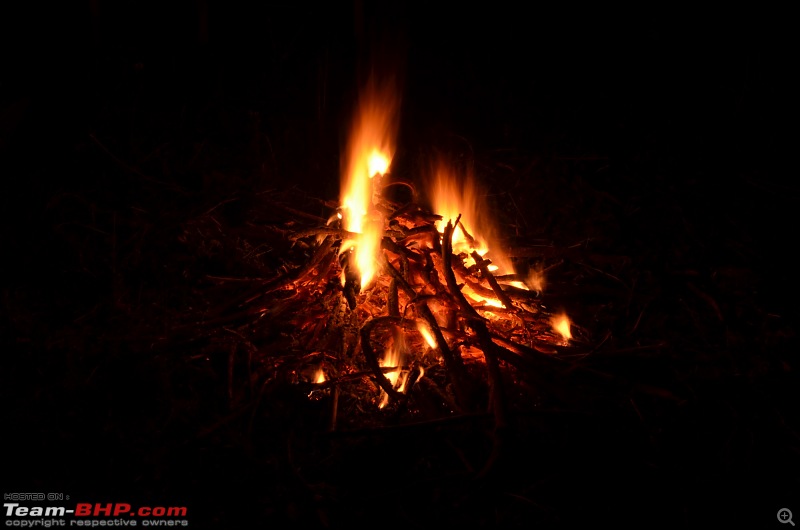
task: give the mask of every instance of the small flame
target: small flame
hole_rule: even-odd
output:
[[[488,207],[483,200],[479,188],[471,174],[459,178],[446,163],[440,161],[433,171],[433,177],[428,187],[428,193],[431,198],[433,211],[444,218],[435,224],[438,231],[442,233],[448,221],[453,222],[461,215],[460,226],[455,227],[452,238],[454,254],[477,252],[480,256],[492,260],[487,269],[500,274],[510,274],[514,272],[512,264],[499,250],[499,246],[494,241],[495,232],[493,224],[488,215]],[[475,261],[470,258],[466,260],[468,266],[473,265]]]
[[[391,384],[394,389],[395,387],[399,393],[405,391],[405,384],[409,373],[400,369],[403,361],[403,354],[402,354],[404,342],[401,335],[396,338],[390,348],[388,348],[383,357],[379,362],[380,367],[396,367],[397,369],[391,372],[384,374]],[[378,408],[382,409],[387,405],[389,400],[389,396],[386,392],[381,390],[382,398]]]
[[[434,349],[438,346],[436,340],[428,327],[424,322],[418,321],[417,326],[418,330],[430,348]]]
[[[571,329],[571,323],[569,318],[565,313],[561,313],[561,314],[554,316],[551,320],[552,329],[561,335],[565,343],[571,339],[572,339]]]
[[[389,167],[394,153],[393,137],[396,129],[396,97],[386,89],[380,90],[372,83],[362,95],[353,127],[342,176],[342,218],[345,230],[358,234],[356,238],[343,242],[341,252],[352,251],[353,255],[350,264],[356,267],[361,279],[361,288],[366,287],[376,274],[376,265],[383,229],[383,220],[373,204],[373,177],[385,174]]]
[[[527,282],[531,289],[540,293],[544,291],[545,283],[545,277],[543,272],[538,270],[532,270],[529,274],[527,278]]]
[[[319,368],[316,373],[315,376],[314,383],[319,384],[319,383],[323,383],[326,381],[326,377],[322,368]]]

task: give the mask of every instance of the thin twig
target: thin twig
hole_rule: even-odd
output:
[[[333,237],[326,237],[311,260],[307,262],[304,266],[295,269],[288,273],[256,286],[243,297],[245,299],[238,298],[227,304],[223,304],[216,313],[218,315],[235,305],[239,307],[245,306],[270,293],[281,289],[292,283],[300,280],[312,271],[331,252],[334,241]]]

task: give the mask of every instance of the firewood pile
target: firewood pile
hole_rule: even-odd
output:
[[[339,205],[298,192],[262,193],[241,227],[226,225],[226,208],[239,207],[236,200],[215,207],[185,224],[182,241],[201,255],[226,256],[230,267],[254,273],[247,277],[206,273],[201,312],[189,314],[196,332],[229,345],[227,366],[228,394],[232,406],[249,399],[270,400],[272,391],[287,384],[324,409],[318,428],[330,434],[432,422],[450,422],[460,417],[492,418],[494,438],[501,437],[515,411],[536,406],[556,380],[577,372],[606,387],[630,388],[632,383],[580,363],[610,337],[592,338],[590,331],[564,318],[566,330],[559,332],[558,317],[541,290],[527,288],[522,274],[493,275],[488,260],[475,251],[454,253],[452,242],[456,226],[472,239],[460,218],[448,219],[441,234],[436,224],[444,219],[421,204],[413,183],[399,181],[385,186],[384,192],[402,188],[404,193],[382,193],[378,208],[385,216],[378,275],[363,289],[342,242],[355,235],[341,228]],[[519,262],[546,254],[556,269],[574,249],[529,246],[512,249]],[[652,395],[674,399],[669,391],[641,386]],[[406,197],[403,203],[388,195]]]

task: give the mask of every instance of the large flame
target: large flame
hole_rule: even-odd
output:
[[[444,217],[435,226],[441,233],[448,221],[453,222],[461,215],[460,224],[453,230],[453,252],[470,254],[473,250],[486,259],[491,259],[490,270],[499,274],[513,274],[514,270],[510,260],[502,253],[496,241],[494,224],[482,193],[471,174],[457,175],[453,169],[440,160],[434,170],[428,188],[428,192],[434,212]],[[466,264],[471,265],[475,262],[469,257]]]
[[[373,178],[387,173],[394,153],[394,138],[396,131],[397,101],[394,93],[386,87],[380,89],[372,82],[363,93],[358,106],[343,166],[342,179],[342,213],[344,229],[360,235],[343,243],[341,250],[352,252],[350,265],[357,268],[362,288],[368,285],[376,273],[376,259],[379,253],[384,221],[373,203]]]

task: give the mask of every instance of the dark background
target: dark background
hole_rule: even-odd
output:
[[[778,251],[789,219],[781,216],[796,195],[791,172],[786,168],[792,110],[791,31],[786,31],[781,12],[728,12],[716,18],[699,13],[578,13],[504,4],[486,6],[349,3],[312,6],[267,3],[248,6],[209,1],[169,3],[88,2],[42,9],[27,5],[4,15],[3,148],[11,173],[9,184],[29,194],[37,185],[58,190],[95,178],[91,172],[68,166],[87,154],[90,133],[113,152],[144,159],[166,141],[188,150],[207,133],[226,145],[245,144],[256,130],[270,141],[251,157],[263,156],[274,171],[269,184],[291,181],[309,188],[324,184],[326,196],[336,196],[338,159],[358,89],[373,67],[397,75],[402,101],[399,165],[427,146],[458,135],[478,147],[526,150],[565,156],[613,156],[619,161],[644,160],[669,173],[670,186],[691,185],[685,193],[703,197],[710,211],[719,208],[752,224],[767,251]],[[201,187],[199,169],[180,167],[172,177],[189,188]],[[31,210],[12,193],[4,211],[24,215]]]
[[[759,436],[769,407],[792,406],[796,322],[794,249],[798,188],[791,164],[795,98],[793,32],[785,30],[786,12],[740,12],[705,17],[693,12],[556,13],[537,5],[439,5],[350,3],[237,5],[213,0],[160,3],[93,1],[75,5],[4,7],[0,84],[0,153],[2,157],[3,335],[8,338],[3,356],[4,446],[13,463],[3,482],[4,492],[77,490],[91,500],[119,496],[198,504],[220,502],[215,521],[274,520],[251,507],[264,499],[236,482],[243,461],[228,462],[230,448],[202,447],[184,461],[163,467],[182,450],[143,417],[172,403],[146,398],[154,366],[126,349],[125,340],[104,341],[125,327],[114,242],[96,242],[75,227],[126,226],[135,237],[138,211],[147,212],[141,226],[159,219],[167,239],[181,212],[198,212],[229,194],[296,187],[324,199],[337,198],[339,158],[358,89],[372,70],[396,75],[402,101],[396,172],[411,179],[434,148],[484,161],[486,184],[496,192],[517,193],[526,227],[516,235],[571,243],[591,233],[591,217],[547,224],[548,197],[562,197],[577,180],[614,199],[625,219],[612,234],[595,234],[647,264],[672,260],[707,277],[732,268],[752,279],[737,284],[737,301],[723,307],[728,329],[715,331],[741,342],[704,342],[706,348],[729,347],[745,358],[751,353],[767,368],[710,384],[702,391],[727,395],[719,409],[700,399],[687,420],[665,420],[659,429],[682,433],[657,464],[695,470],[717,449],[694,450],[722,409],[751,420],[753,457],[684,477],[629,471],[600,480],[590,462],[604,459],[600,448],[570,470],[580,482],[591,476],[599,488],[639,476],[655,493],[635,497],[671,521],[714,520],[704,509],[706,499],[718,508],[746,504],[752,483],[778,481],[768,492],[797,491],[797,430]],[[102,362],[77,360],[98,341],[108,356],[127,367],[102,384],[92,379]],[[589,520],[601,502],[581,488],[577,521]],[[606,521],[626,520],[621,501],[607,509]],[[778,508],[759,497],[757,518]],[[497,171],[500,162],[518,169],[512,176]],[[71,334],[89,315],[93,325]],[[144,276],[156,288],[168,280]],[[131,428],[119,428],[124,416],[133,418]],[[567,507],[556,520],[571,522]],[[664,293],[675,287],[664,279]]]

